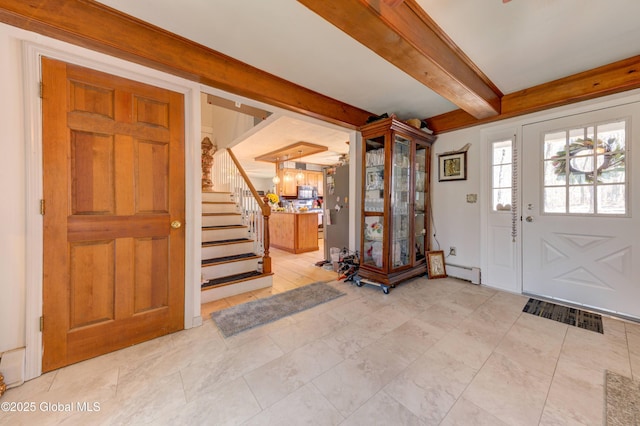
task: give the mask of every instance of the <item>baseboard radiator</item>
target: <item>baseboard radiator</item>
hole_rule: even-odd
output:
[[[469,281],[474,284],[481,284],[481,273],[480,268],[464,266],[446,263],[446,269],[447,275],[453,277]]]

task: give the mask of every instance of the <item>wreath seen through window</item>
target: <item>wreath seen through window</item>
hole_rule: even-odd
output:
[[[604,171],[612,171],[623,165],[625,160],[625,152],[618,142],[616,138],[609,138],[606,142],[598,139],[595,146],[592,138],[579,138],[570,143],[567,150],[558,151],[556,155],[552,157],[555,174],[559,176],[566,176],[567,172],[572,173],[585,175],[586,181],[589,182],[600,181],[600,177]]]

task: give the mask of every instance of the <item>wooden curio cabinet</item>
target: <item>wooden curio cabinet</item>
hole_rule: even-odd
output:
[[[361,127],[363,146],[360,265],[359,272],[360,277],[382,284],[385,291],[399,282],[426,272],[425,254],[430,245],[429,214],[429,205],[431,146],[436,137],[392,118],[387,118]]]

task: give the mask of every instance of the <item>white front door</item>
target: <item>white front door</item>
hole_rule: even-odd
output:
[[[640,271],[640,197],[633,196],[640,186],[639,159],[631,154],[632,146],[640,144],[640,102],[523,126],[522,171],[522,227],[523,239],[522,256],[523,292],[640,318],[640,282],[637,278]]]

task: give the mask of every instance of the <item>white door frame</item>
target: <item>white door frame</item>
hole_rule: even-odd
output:
[[[190,328],[201,323],[199,299],[201,291],[192,283],[199,283],[200,270],[199,259],[199,247],[195,247],[194,239],[199,225],[199,209],[195,209],[199,202],[195,198],[200,196],[201,160],[199,129],[200,118],[199,85],[194,83],[109,56],[53,40],[48,40],[50,46],[23,40],[24,102],[26,157],[26,244],[25,346],[25,379],[28,380],[42,375],[42,334],[40,330],[40,319],[42,315],[43,275],[43,221],[40,212],[40,201],[42,197],[43,171],[42,164],[42,108],[40,94],[41,68],[41,57],[45,56],[174,91],[184,95],[185,119],[185,228],[185,287],[184,328]]]

